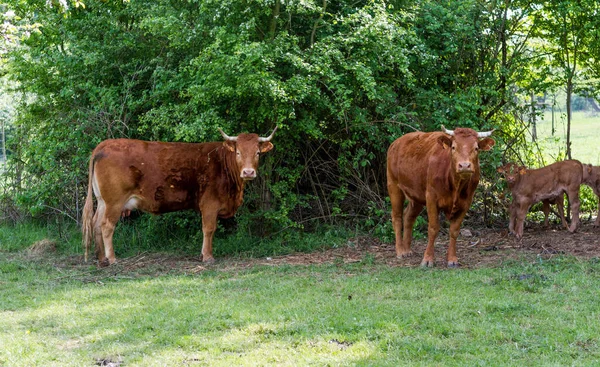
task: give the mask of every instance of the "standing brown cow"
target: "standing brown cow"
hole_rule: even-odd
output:
[[[549,227],[549,219],[550,205],[556,205],[562,224],[567,230],[569,226],[564,215],[564,193],[562,192],[555,197],[548,198],[542,200],[542,210],[544,214],[544,226]],[[497,172],[503,175],[507,183],[509,190],[513,190],[521,172],[526,172],[526,167],[518,165],[514,163],[508,163],[503,166],[497,168]],[[514,220],[511,219],[509,225],[510,233],[514,234]],[[512,204],[511,209],[512,211]]]
[[[270,141],[276,130],[268,137],[264,138],[254,134],[242,134],[231,138],[220,129],[224,142],[186,143],[154,142],[126,139],[105,140],[94,149],[90,158],[88,192],[84,208],[82,228],[86,262],[91,241],[95,237],[96,255],[101,266],[112,264],[116,261],[112,240],[115,227],[120,217],[134,208],[155,214],[191,209],[201,212],[203,234],[202,257],[204,262],[214,262],[212,251],[213,236],[217,226],[217,218],[231,218],[242,203],[245,183],[256,177],[260,154],[271,150],[273,146]],[[97,209],[94,214],[92,191],[97,199]]]
[[[516,235],[517,239],[521,239],[523,234],[524,220],[529,208],[535,203],[547,199],[554,198],[566,192],[570,204],[572,217],[571,224],[568,228],[569,232],[574,232],[578,226],[579,220],[579,209],[580,205],[579,194],[579,188],[582,182],[583,174],[583,166],[578,160],[567,160],[565,161],[557,162],[538,169],[525,169],[525,167],[521,167],[517,170],[518,174],[513,174],[514,178],[514,183],[509,183],[513,199],[510,209],[509,230]],[[499,172],[501,172],[503,167],[499,167]]]
[[[598,210],[597,217],[594,223],[594,226],[600,226],[600,166],[593,166],[590,164],[583,164],[583,181],[582,183],[587,185],[592,188],[593,191],[599,199],[598,204]]]
[[[431,267],[434,263],[434,243],[439,231],[439,213],[443,211],[450,222],[450,238],[447,256],[447,263],[449,267],[459,266],[456,254],[456,241],[459,234],[461,224],[471,204],[480,176],[480,172],[478,155],[480,150],[489,151],[496,142],[490,137],[492,131],[480,132],[467,128],[458,128],[453,131],[447,130],[442,126],[442,132],[417,132],[409,133],[395,140],[387,151],[387,184],[392,206],[392,221],[395,234],[396,255],[400,258],[412,255],[411,246],[413,225],[422,208],[426,206],[428,221],[428,244],[421,265]],[[405,198],[409,201],[407,208],[403,211]]]

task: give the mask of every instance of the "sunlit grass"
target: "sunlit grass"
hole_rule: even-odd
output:
[[[85,366],[107,360],[129,366],[207,365],[212,366],[383,365],[593,365],[600,357],[600,305],[597,301],[597,290],[600,286],[600,266],[599,262],[562,258],[530,264],[513,263],[501,268],[464,270],[393,268],[368,261],[351,265],[287,266],[226,270],[218,265],[196,275],[176,274],[155,276],[88,268],[62,268],[22,256],[0,252],[0,346],[0,366]]]
[[[572,157],[579,160],[584,163],[590,163],[594,165],[600,165],[600,115],[593,115],[589,112],[574,112],[573,116],[571,129],[572,151]],[[551,112],[546,112],[543,119],[537,123],[538,136],[548,150],[544,152],[549,159],[548,163],[553,163],[558,155],[564,156],[566,148],[566,117],[558,113],[555,114],[555,134],[552,136],[552,116]]]

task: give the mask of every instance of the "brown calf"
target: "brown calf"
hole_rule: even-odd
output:
[[[224,142],[190,143],[153,142],[127,139],[104,140],[94,150],[90,158],[88,192],[84,208],[82,230],[86,262],[89,247],[94,237],[97,255],[101,267],[116,262],[112,240],[115,227],[120,217],[128,215],[133,208],[156,214],[191,209],[201,212],[203,236],[202,255],[203,262],[213,262],[212,245],[218,217],[225,218],[232,217],[242,203],[245,184],[256,177],[260,154],[271,150],[273,146],[270,141],[276,130],[266,139],[254,134],[241,134],[236,137],[229,137],[220,129]],[[97,209],[94,214],[92,191],[97,199]]]
[[[593,191],[599,199],[597,217],[594,223],[594,226],[600,226],[600,166],[593,166],[590,164],[583,164],[583,181],[582,183],[587,185],[592,188]]]
[[[549,227],[549,219],[550,205],[556,205],[563,226],[568,230],[569,226],[564,215],[564,193],[561,193],[555,197],[548,198],[542,200],[542,210],[544,214],[544,226]],[[526,167],[512,163],[508,163],[503,166],[497,168],[497,172],[503,175],[507,183],[510,190],[512,191],[521,172],[526,173]],[[514,234],[514,222],[511,220],[509,227],[511,233]]]
[[[395,233],[396,253],[399,258],[412,255],[411,246],[413,225],[422,208],[426,206],[428,221],[428,244],[421,265],[431,267],[434,263],[434,243],[439,231],[439,213],[443,212],[450,223],[450,238],[447,256],[447,263],[449,267],[459,266],[456,254],[456,241],[459,234],[461,224],[471,204],[480,176],[480,172],[478,155],[480,150],[485,151],[490,150],[496,142],[489,137],[492,132],[480,132],[467,128],[458,128],[453,131],[442,128],[443,132],[417,132],[409,133],[395,140],[387,151],[387,186],[392,206],[392,222]],[[405,198],[409,201],[407,208],[403,210]]]
[[[510,163],[497,169],[498,172],[504,174],[513,197],[509,215],[509,231],[516,235],[517,239],[521,239],[523,234],[524,220],[529,209],[534,203],[549,199],[556,199],[566,193],[571,207],[572,218],[571,225],[567,227],[565,221],[563,222],[570,232],[575,232],[579,222],[579,187],[582,181],[583,171],[582,163],[575,160],[560,161],[538,169],[527,169]]]

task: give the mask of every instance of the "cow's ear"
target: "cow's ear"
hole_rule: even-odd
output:
[[[591,174],[592,172],[592,165],[590,164],[588,164],[587,167],[588,174]]]
[[[262,142],[264,143],[260,143],[259,149],[261,153],[265,153],[273,149],[273,144],[270,142]]]
[[[223,144],[226,148],[232,152],[235,152],[236,150],[236,142],[227,140],[223,142]]]
[[[478,141],[478,146],[480,150],[485,151],[489,151],[495,144],[495,143],[494,139],[488,137]]]
[[[503,166],[501,166],[497,168],[497,172],[500,173],[505,173],[505,167]]]
[[[522,166],[518,168],[518,171],[520,175],[524,175],[527,171],[526,172],[526,167]]]
[[[444,149],[450,148],[452,145],[452,140],[449,136],[445,135],[443,135],[438,138],[438,142],[442,147]]]

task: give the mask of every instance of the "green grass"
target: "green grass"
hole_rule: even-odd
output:
[[[600,287],[600,262],[561,258],[529,264],[512,263],[500,268],[468,270],[393,268],[377,263],[371,258],[352,265],[285,266],[234,268],[227,264],[217,265],[197,274],[163,272],[152,274],[141,272],[68,265],[67,256],[31,258],[20,252],[0,252],[0,366],[90,366],[107,359],[128,366],[286,366],[309,365],[321,366],[476,365],[593,365],[600,359],[600,305],[597,301],[597,291]]]
[[[596,116],[592,116],[587,112],[574,112],[573,116],[571,130],[572,146],[572,157],[579,160],[583,163],[590,163],[594,165],[600,165],[600,115]],[[548,164],[554,162],[559,154],[564,155],[566,147],[566,118],[557,113],[555,115],[555,136],[552,135],[552,114],[549,112],[545,112],[542,120],[537,123],[538,136],[542,142],[543,146],[548,150],[543,153],[549,158]]]

